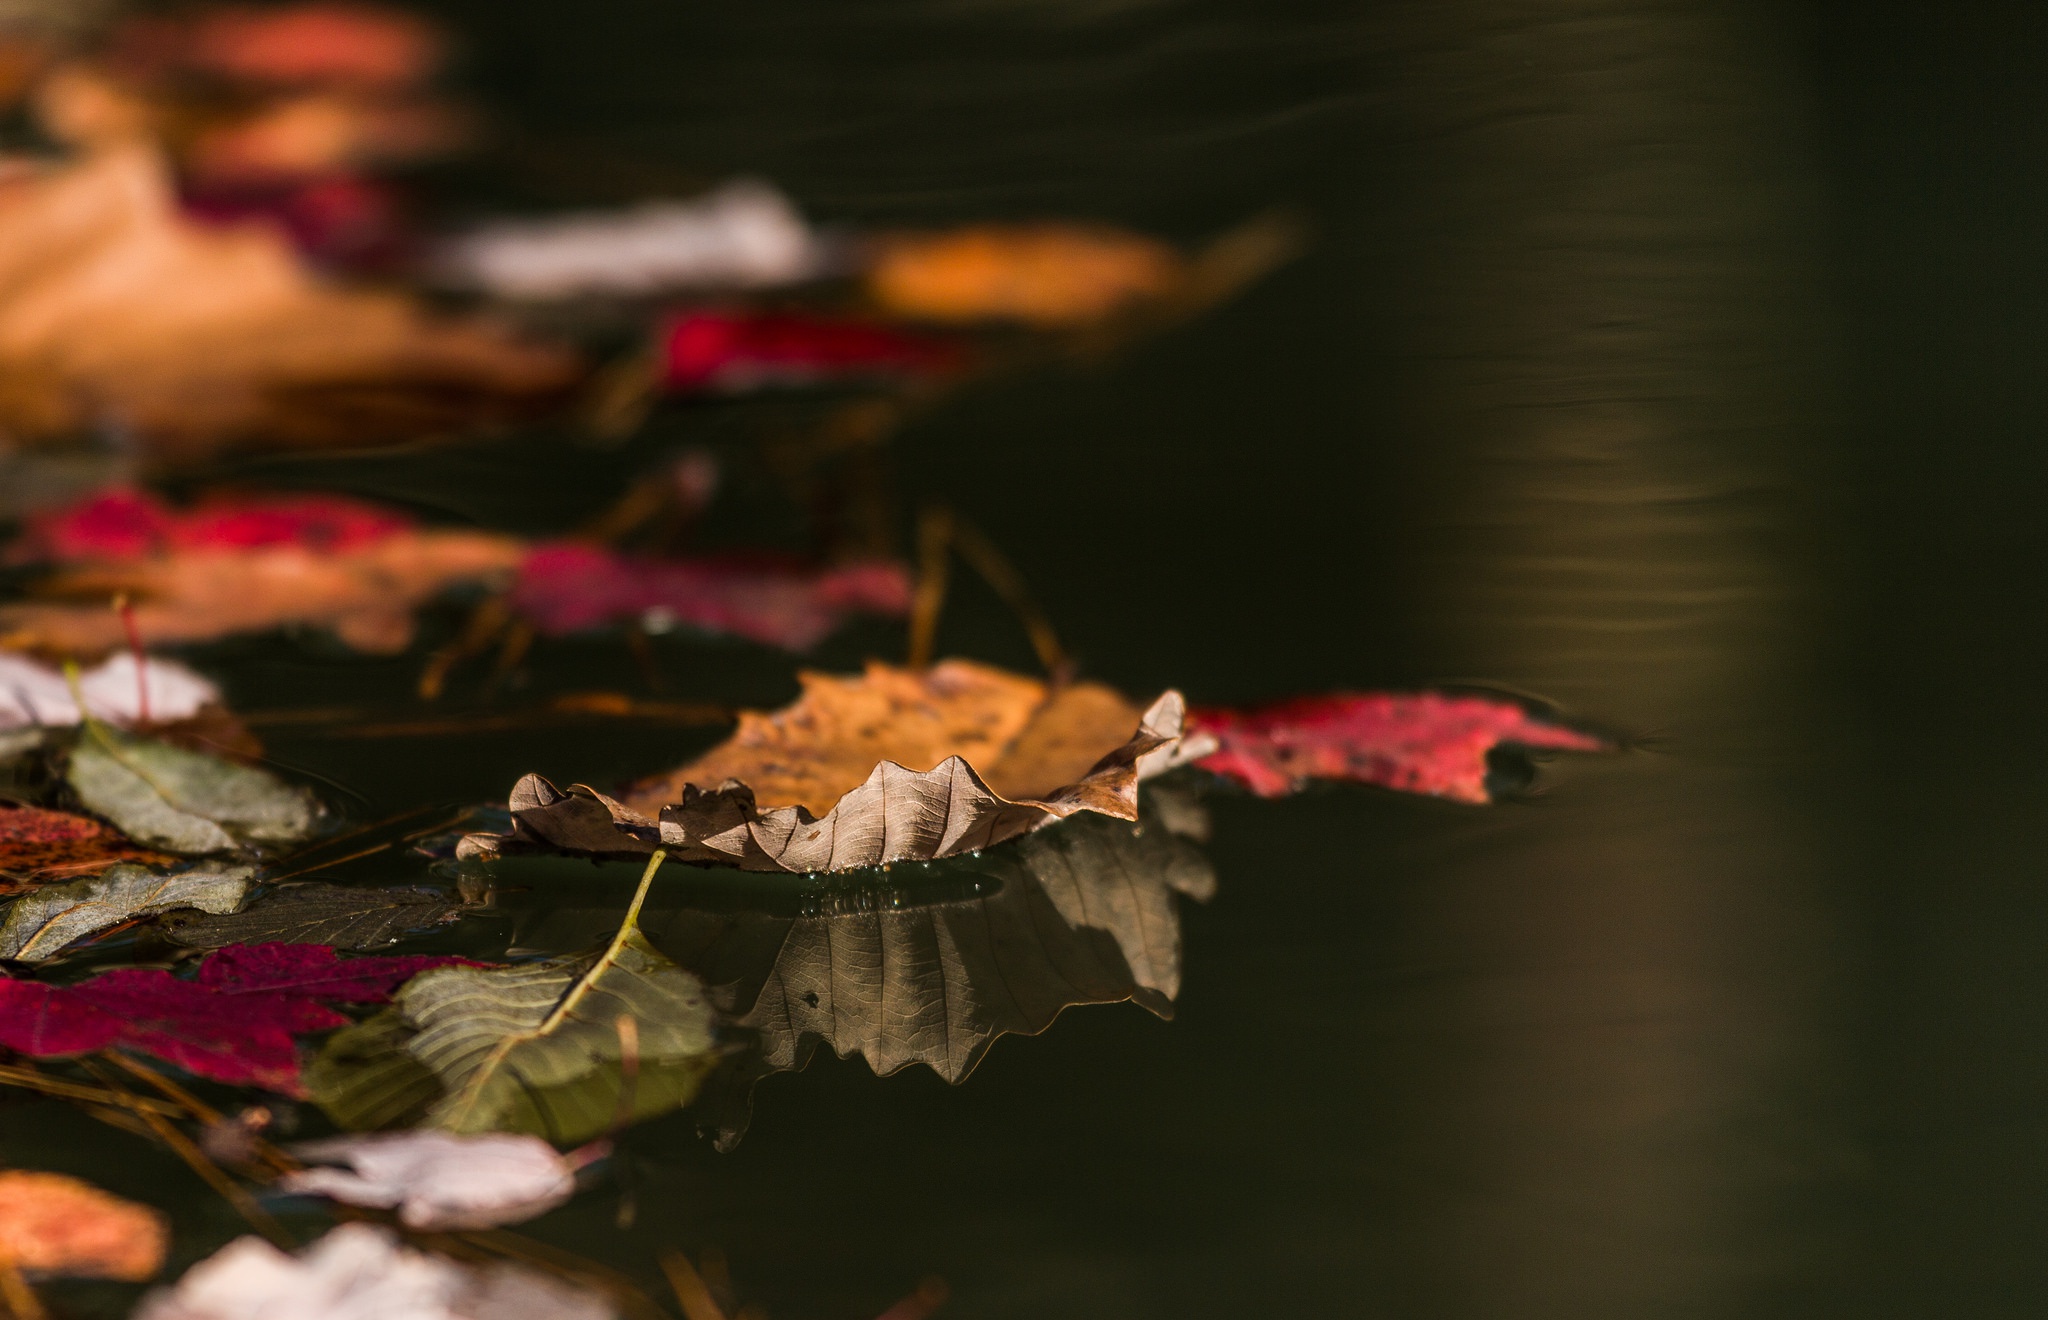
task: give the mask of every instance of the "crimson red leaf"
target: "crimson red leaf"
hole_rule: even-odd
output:
[[[301,1094],[294,1035],[346,1026],[348,1019],[324,1002],[377,1003],[416,972],[469,960],[437,956],[340,959],[330,946],[272,944],[230,947],[209,956],[191,981],[158,969],[118,969],[68,987],[23,980],[0,980],[0,1045],[33,1057],[70,1056],[119,1047],[151,1055],[194,1074],[231,1084],[259,1086],[287,1094]]]
[[[1190,733],[1214,736],[1219,749],[1197,762],[1200,766],[1267,798],[1292,793],[1310,779],[1349,780],[1474,803],[1487,802],[1487,754],[1501,744],[1575,751],[1611,750],[1607,740],[1535,716],[1516,703],[1487,697],[1425,693],[1334,694],[1304,698],[1251,709],[1196,708],[1189,711]]]
[[[11,893],[34,882],[91,873],[123,861],[149,865],[167,864],[172,857],[137,846],[112,828],[87,817],[33,807],[0,805],[0,895]]]
[[[510,598],[514,607],[543,633],[558,635],[652,614],[655,622],[738,636],[791,650],[805,650],[842,625],[850,614],[861,611],[899,618],[908,612],[911,590],[908,570],[895,562],[875,561],[818,569],[719,560],[669,560],[621,555],[585,542],[562,542],[537,546],[524,560]]]
[[[411,520],[391,510],[347,498],[327,495],[244,497],[220,497],[181,511],[145,492],[116,487],[68,507],[33,517],[9,555],[16,561],[96,561],[141,559],[181,550],[244,550],[293,544],[316,552],[354,550],[411,528]]]
[[[903,331],[874,322],[788,313],[691,311],[671,318],[661,331],[662,385],[671,391],[742,391],[768,386],[801,386],[852,379],[942,376],[958,369],[964,362],[964,351],[955,341]]]

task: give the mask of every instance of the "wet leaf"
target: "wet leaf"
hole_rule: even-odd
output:
[[[35,1058],[65,1057],[118,1048],[144,1053],[211,1080],[300,1094],[295,1034],[329,1030],[349,1023],[330,1003],[375,1003],[416,973],[466,960],[435,956],[339,959],[330,947],[298,945],[269,945],[219,950],[204,960],[196,977],[187,981],[155,968],[120,968],[67,987],[17,979],[0,979],[0,1045]]]
[[[256,1237],[241,1237],[188,1271],[174,1287],[152,1293],[135,1313],[135,1320],[249,1320],[253,1317],[288,1317],[292,1320],[363,1320],[366,1316],[410,1320],[616,1320],[611,1303],[582,1288],[505,1262],[475,1268],[406,1247],[388,1229],[356,1222],[336,1227],[294,1257]]]
[[[151,1278],[163,1267],[169,1232],[163,1215],[149,1207],[117,1197],[74,1178],[47,1172],[0,1170],[0,1259],[31,1275],[114,1279],[134,1283]]]
[[[1139,300],[1168,293],[1181,276],[1182,261],[1171,248],[1152,239],[1104,227],[1052,224],[981,226],[934,234],[898,236],[883,243],[866,279],[871,298],[892,312],[939,321],[1012,320],[1042,327],[1070,326],[1099,320]]]
[[[1083,682],[1051,689],[1033,679],[957,659],[917,672],[873,662],[859,678],[804,673],[802,699],[776,713],[744,712],[732,737],[680,771],[633,787],[621,802],[579,785],[566,794],[535,774],[522,779],[509,798],[515,826],[511,836],[472,835],[461,854],[478,857],[522,845],[598,854],[627,854],[665,848],[684,860],[736,865],[749,870],[837,871],[976,851],[1083,810],[1134,820],[1139,780],[1174,757],[1181,733],[1182,699],[1170,691],[1142,713],[1109,688]]]
[[[235,912],[247,897],[255,868],[204,861],[188,870],[166,874],[133,865],[117,865],[96,877],[45,887],[14,902],[0,928],[0,958],[33,963],[53,957],[78,938],[140,916],[187,908],[218,914]]]
[[[322,944],[352,950],[366,950],[389,945],[409,934],[454,920],[462,906],[427,890],[387,889],[308,883],[283,888],[243,910],[222,915],[174,912],[156,924],[172,942],[192,948],[217,948],[229,945],[273,942]]]
[[[576,1192],[575,1168],[548,1143],[532,1136],[502,1133],[469,1135],[423,1130],[386,1134],[347,1136],[296,1145],[291,1153],[315,1164],[342,1164],[348,1168],[317,1167],[287,1175],[276,1186],[285,1193],[326,1196],[350,1205],[396,1209],[406,1227],[428,1231],[486,1228],[528,1220],[564,1204]]]
[[[232,447],[297,447],[343,442],[356,446],[457,428],[550,405],[579,374],[579,364],[560,350],[523,345],[483,324],[432,318],[402,294],[344,291],[316,282],[279,234],[265,227],[213,227],[180,217],[163,162],[140,144],[98,150],[83,161],[0,187],[0,279],[11,292],[0,319],[0,368],[9,384],[0,394],[0,422],[14,438],[59,437],[99,420],[119,425],[156,458],[189,462]]]
[[[316,810],[309,795],[262,770],[94,723],[72,753],[66,776],[82,803],[142,843],[190,855],[228,851],[250,844],[291,842],[309,835],[316,824]]]
[[[908,612],[911,592],[907,569],[895,562],[856,563],[819,570],[742,562],[676,560],[624,555],[580,541],[537,545],[522,564],[510,598],[514,609],[545,634],[564,634],[627,620],[639,620],[659,632],[676,626],[741,637],[791,650],[808,650],[858,611],[899,618]]]
[[[1369,693],[1316,696],[1245,710],[1197,708],[1188,716],[1191,729],[1214,738],[1219,747],[1197,764],[1266,798],[1292,793],[1312,779],[1348,780],[1475,803],[1488,802],[1489,754],[1502,746],[1594,752],[1613,750],[1610,741],[1533,714],[1521,704],[1495,698],[1422,692],[1410,694]]]
[[[575,213],[542,219],[497,221],[443,246],[435,266],[443,281],[515,300],[546,300],[595,295],[636,296],[690,288],[750,288],[792,283],[817,274],[823,259],[821,247],[796,209],[779,191],[759,181],[741,180],[689,201],[653,201],[620,211]]]
[[[660,385],[670,392],[744,393],[771,387],[796,388],[852,381],[914,380],[952,375],[965,365],[966,355],[960,343],[908,332],[875,322],[794,312],[728,312],[697,310],[672,316],[659,330]]]
[[[61,561],[68,567],[43,585],[47,600],[0,606],[0,640],[9,646],[70,653],[103,652],[126,645],[125,621],[105,604],[116,593],[131,597],[134,629],[148,645],[197,641],[294,625],[327,627],[348,645],[370,652],[402,651],[412,638],[414,609],[452,586],[508,578],[526,552],[520,540],[490,533],[420,528],[393,512],[347,499],[288,497],[215,501],[185,512],[118,490],[34,524],[14,549],[18,557]]]
[[[18,891],[44,880],[100,871],[120,861],[145,865],[168,865],[177,860],[172,856],[140,847],[99,821],[68,813],[38,808],[0,805],[0,895]]]
[[[597,952],[504,968],[449,968],[408,982],[385,1013],[334,1037],[308,1071],[308,1086],[321,1107],[346,1128],[368,1128],[411,1122],[460,1133],[504,1131],[532,1133],[566,1145],[596,1137],[624,1118],[644,1119],[687,1104],[713,1063],[714,1016],[700,981],[656,950],[638,929],[638,914],[660,859],[652,859],[623,922],[609,946]]]

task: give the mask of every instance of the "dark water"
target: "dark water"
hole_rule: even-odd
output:
[[[951,1281],[953,1317],[2038,1315],[2048,1302],[2048,906],[2033,838],[2043,780],[2044,386],[2047,15],[2034,5],[1755,7],[1695,0],[1470,0],[1328,6],[1139,0],[895,0],[865,5],[449,2],[436,6],[469,37],[469,81],[500,117],[499,147],[459,182],[472,205],[602,203],[751,171],[781,181],[819,218],[878,223],[1073,213],[1196,238],[1277,201],[1315,218],[1315,248],[1236,304],[1097,370],[1040,374],[966,398],[914,426],[894,450],[903,506],[942,495],[1012,551],[1090,672],[1137,693],[1172,684],[1214,702],[1328,688],[1479,678],[1541,693],[1638,737],[1630,755],[1549,765],[1533,797],[1486,811],[1350,791],[1216,804],[1214,900],[1184,907],[1184,983],[1171,1024],[1131,1006],[1073,1008],[1042,1037],[1002,1039],[964,1085],[828,1058],[762,1085],[746,1141],[718,1155],[679,1117],[628,1138],[638,1220],[621,1231],[609,1192],[539,1222],[535,1232],[647,1278],[660,1249],[717,1247],[776,1317],[870,1316],[929,1272]],[[677,411],[620,454],[533,437],[423,457],[270,471],[528,528],[571,526],[651,456],[725,423]],[[275,753],[363,794],[362,813],[499,796],[521,770],[601,783],[677,763],[701,738],[646,730],[363,743],[275,736]],[[251,709],[402,693],[418,660],[383,665],[271,642],[220,649],[232,696]],[[658,658],[682,694],[774,703],[793,691],[787,661],[677,641]],[[967,592],[946,624],[946,649],[1024,666],[1029,651],[997,604]],[[592,641],[537,656],[535,688],[632,684],[621,649]],[[169,1187],[184,1175],[123,1150],[78,1161],[114,1187]],[[901,644],[880,627],[829,644],[827,664]],[[412,881],[414,862],[357,873]]]

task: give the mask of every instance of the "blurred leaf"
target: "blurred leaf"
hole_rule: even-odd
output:
[[[140,842],[190,855],[234,850],[246,844],[291,842],[312,833],[317,815],[309,795],[262,770],[95,723],[89,726],[72,754],[66,776],[83,803]]]
[[[350,1205],[397,1209],[406,1228],[428,1231],[486,1228],[525,1221],[565,1203],[576,1191],[575,1167],[545,1141],[530,1135],[501,1133],[470,1135],[425,1130],[383,1134],[342,1136],[294,1145],[292,1155],[315,1164],[343,1164],[348,1168],[314,1167],[286,1175],[276,1186],[288,1194],[322,1195]]]
[[[1098,321],[1139,300],[1168,294],[1182,277],[1183,263],[1173,249],[1156,240],[1102,226],[1026,224],[1006,226],[988,225],[931,234],[902,235],[884,242],[867,278],[868,292],[881,306],[895,313],[940,321],[1012,320],[1050,329]]]
[[[461,906],[427,890],[387,889],[309,883],[284,887],[242,911],[224,914],[171,913],[156,924],[172,942],[196,949],[271,942],[324,944],[351,950],[366,950],[392,944],[407,934],[451,921],[462,911]]]
[[[162,1268],[168,1245],[168,1227],[163,1215],[154,1209],[104,1192],[82,1181],[61,1174],[21,1170],[0,1171],[0,1259],[15,1269],[39,1275],[113,1279],[139,1283],[152,1277]]]
[[[714,1016],[700,981],[654,949],[638,929],[638,914],[662,857],[652,858],[624,921],[608,946],[595,953],[497,969],[451,968],[416,978],[397,995],[391,1009],[335,1037],[307,1071],[312,1095],[337,1122],[353,1129],[412,1122],[456,1132],[525,1131],[566,1145],[598,1136],[622,1120],[651,1117],[688,1103],[714,1061]]]
[[[99,876],[43,888],[14,902],[0,928],[0,958],[33,963],[53,957],[78,938],[138,916],[184,908],[213,913],[231,913],[245,901],[255,868],[207,861],[175,874],[160,874],[136,865],[116,865]]]

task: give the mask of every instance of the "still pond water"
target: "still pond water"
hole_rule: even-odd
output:
[[[820,219],[876,224],[1073,214],[1196,239],[1277,202],[1313,218],[1312,250],[1228,308],[1100,367],[1019,378],[922,419],[894,450],[901,505],[945,497],[1011,551],[1092,676],[1230,702],[1329,688],[1482,680],[1537,693],[1634,736],[1631,753],[1545,765],[1532,793],[1488,811],[1351,790],[1214,802],[1214,899],[1181,903],[1181,995],[1170,1023],[1133,1005],[1071,1008],[1043,1036],[1003,1038],[964,1084],[827,1057],[761,1085],[746,1140],[719,1154],[683,1115],[632,1131],[620,1160],[636,1213],[622,1230],[618,1191],[587,1196],[532,1228],[648,1281],[663,1249],[722,1250],[745,1293],[779,1318],[870,1317],[930,1273],[950,1281],[954,1318],[2034,1316],[2048,1303],[2048,888],[2041,884],[2048,406],[2044,18],[2037,6],[1748,6],[1704,0],[1477,0],[1319,5],[1212,0],[877,0],[873,3],[442,0],[499,144],[442,183],[474,209],[606,204],[752,172],[778,181]],[[675,409],[618,452],[539,435],[397,458],[248,465],[250,480],[334,488],[529,531],[574,527],[657,455],[744,429],[724,411]],[[274,756],[341,786],[359,816],[498,798],[523,770],[598,785],[678,764],[716,732],[535,730],[348,740],[270,731]],[[14,1106],[0,1155],[187,1208],[186,1259],[238,1230],[180,1166],[49,1105]],[[417,668],[274,639],[202,652],[240,710],[402,702]],[[675,695],[771,705],[794,694],[791,663],[748,648],[662,638],[656,658]],[[507,871],[519,931],[483,923],[478,950],[617,910],[629,867]],[[525,680],[533,693],[638,683],[624,648],[597,640],[548,647]],[[1030,652],[1001,606],[966,589],[946,619],[944,649],[1026,668]],[[902,645],[879,625],[829,642],[826,667]],[[679,920],[696,879],[662,879],[649,928]],[[414,884],[426,863],[385,857],[343,877]]]

